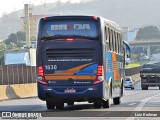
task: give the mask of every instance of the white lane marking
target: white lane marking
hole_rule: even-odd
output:
[[[152,96],[141,100],[141,103],[136,107],[134,111],[141,111],[144,106],[149,100],[154,98],[155,97],[160,96],[160,94],[158,94],[153,96]]]
[[[133,110],[135,111],[141,111],[144,106],[147,102],[155,97],[160,96],[160,94],[159,94],[152,96],[141,100],[140,104]],[[134,119],[138,117],[129,117],[125,120],[136,120]]]
[[[136,105],[138,103],[129,103],[131,104],[127,104],[130,106]]]

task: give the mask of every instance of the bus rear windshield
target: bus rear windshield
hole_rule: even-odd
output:
[[[97,37],[97,33],[96,22],[88,20],[58,20],[59,21],[52,20],[48,20],[50,21],[45,21],[42,28],[42,39],[45,38],[53,38],[57,39],[55,38],[68,37],[73,37],[94,39],[98,40],[96,39]],[[43,39],[46,40],[48,39]]]

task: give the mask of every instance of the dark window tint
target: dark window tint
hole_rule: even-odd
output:
[[[93,38],[97,38],[96,22],[90,20],[86,21],[88,20],[80,20],[82,21],[74,20],[76,21],[72,20],[58,20],[60,21],[48,20],[50,21],[45,21],[42,28],[42,37],[48,37],[53,36],[51,37],[58,36],[69,36],[67,37],[71,36],[72,38],[72,36],[79,37],[77,36],[86,37]]]
[[[157,67],[153,64],[147,64],[143,65],[143,68],[152,68]]]

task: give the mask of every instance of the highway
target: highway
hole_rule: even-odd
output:
[[[125,89],[124,95],[121,100],[121,104],[119,105],[111,105],[111,108],[107,109],[108,108],[94,109],[93,104],[85,102],[81,103],[75,103],[75,105],[73,106],[69,106],[65,105],[64,110],[47,110],[46,106],[44,101],[39,100],[37,97],[33,98],[19,99],[15,99],[3,101],[0,101],[0,110],[1,112],[6,111],[30,111],[34,112],[39,111],[43,112],[43,111],[51,113],[57,113],[58,115],[65,116],[65,113],[70,112],[70,115],[73,115],[73,117],[77,110],[78,111],[82,112],[82,117],[86,111],[101,111],[101,112],[95,114],[98,114],[95,116],[101,116],[101,118],[106,117],[106,114],[102,114],[102,112],[103,111],[111,112],[122,111],[160,111],[160,92],[158,88],[159,87],[149,87],[149,90],[144,90],[142,91],[140,86],[141,86],[139,81],[135,86],[135,89],[133,90],[129,89]],[[91,112],[87,112],[87,115],[91,117],[93,116],[93,113]],[[126,117],[127,120],[129,120],[131,119]],[[79,118],[81,115],[78,115]],[[58,116],[57,120],[59,118]],[[132,119],[134,119],[133,116]]]

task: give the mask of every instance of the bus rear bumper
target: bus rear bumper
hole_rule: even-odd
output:
[[[60,101],[64,102],[73,101],[79,102],[84,101],[92,101],[90,102],[104,98],[103,97],[103,83],[98,84],[89,86],[48,86],[38,83],[38,97],[42,100],[46,101],[47,100],[51,100],[55,102],[60,102]]]

